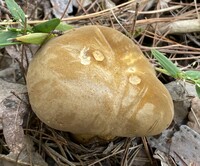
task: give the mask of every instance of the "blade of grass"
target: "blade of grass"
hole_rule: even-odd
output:
[[[177,78],[178,78],[180,73],[181,73],[180,69],[177,67],[167,58],[161,53],[158,51],[154,49],[152,49],[151,52],[153,56],[157,59],[160,64],[172,77]]]
[[[198,80],[199,79],[200,81],[200,71],[196,71],[188,70],[190,71],[185,71],[185,75],[186,77],[191,79],[194,80]]]
[[[200,98],[200,84],[196,84],[195,87],[198,97]]]
[[[21,44],[21,42],[12,42],[8,43],[0,43],[0,48],[4,48],[4,47],[12,45]]]
[[[13,0],[5,0],[7,6],[9,10],[12,15],[13,18],[17,21],[21,22],[24,27],[25,25],[26,16],[25,14],[19,5]]]
[[[1,48],[7,46],[7,45],[11,45],[16,44],[16,43],[17,42],[13,42],[12,39],[16,38],[19,33],[17,31],[13,31],[7,30],[9,31],[0,31],[0,44]],[[17,43],[18,44],[18,41]]]

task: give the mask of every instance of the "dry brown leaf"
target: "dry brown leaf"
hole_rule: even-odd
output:
[[[19,153],[21,150],[23,146],[24,139],[24,135],[22,125],[23,121],[23,117],[26,111],[26,108],[27,104],[25,103],[27,98],[26,95],[26,87],[23,85],[11,83],[9,83],[0,79],[0,125],[1,129],[3,129],[4,136],[8,146],[9,147],[11,152],[15,153]],[[15,95],[11,93],[11,92],[15,93]],[[22,100],[19,99],[21,98]]]
[[[6,166],[25,165],[30,165],[30,163],[34,165],[41,166],[45,166],[48,165],[44,162],[42,158],[38,153],[34,152],[33,145],[32,141],[29,138],[25,137],[24,132],[22,127],[24,115],[27,113],[27,95],[26,86],[20,84],[12,83],[7,82],[1,79],[0,80],[0,129],[3,129],[3,133],[5,138],[6,143],[10,150],[10,154],[8,155],[0,155],[0,165]]]
[[[2,120],[3,128],[3,133],[7,144],[10,149],[10,151],[16,154],[20,153],[20,152],[24,146],[24,134],[22,125],[23,123],[23,118],[27,110],[27,104],[17,98],[17,97],[13,95],[11,96],[6,98],[2,101],[0,105],[3,110],[3,116]],[[24,100],[25,100],[26,97],[25,94],[17,94],[18,96]]]

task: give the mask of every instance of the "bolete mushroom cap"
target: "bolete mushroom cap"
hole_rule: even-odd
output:
[[[30,101],[33,110],[40,119],[49,126],[56,129],[70,132],[74,134],[81,134],[95,136],[106,137],[121,136],[126,137],[155,135],[160,133],[171,123],[173,116],[173,105],[172,100],[167,90],[161,82],[157,79],[154,69],[142,53],[140,49],[127,37],[120,32],[111,28],[100,26],[86,26],[80,28],[74,29],[67,32],[63,35],[50,40],[39,50],[31,62],[27,74],[27,84]]]

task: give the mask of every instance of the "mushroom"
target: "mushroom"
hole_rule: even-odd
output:
[[[69,132],[76,135],[83,135],[89,138],[96,136],[103,138],[111,138],[117,136],[123,137],[144,136],[156,135],[160,133],[169,126],[173,118],[173,105],[172,100],[167,90],[164,86],[157,78],[154,70],[152,66],[142,53],[140,49],[130,39],[120,32],[111,28],[100,26],[85,26],[67,32],[63,35],[50,40],[37,52],[30,64],[27,75],[27,86],[31,105],[33,110],[39,118],[39,119],[52,128]]]

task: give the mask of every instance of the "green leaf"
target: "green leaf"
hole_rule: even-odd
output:
[[[196,84],[195,87],[198,97],[200,98],[200,84]]]
[[[50,34],[46,33],[31,33],[33,34],[24,35],[16,38],[17,41],[20,41],[24,43],[37,44],[42,44],[48,36]]]
[[[25,14],[19,5],[13,0],[5,0],[7,6],[12,15],[15,20],[21,22],[24,27],[25,23],[26,18]]]
[[[0,46],[2,47],[15,44],[20,44],[17,42],[13,42],[13,39],[16,38],[19,33],[20,32],[14,31],[9,30],[7,31],[0,31]]]
[[[66,31],[74,28],[73,26],[62,22],[54,29],[62,31]]]
[[[4,48],[4,47],[12,45],[21,44],[21,42],[12,42],[8,43],[0,43],[0,48]]]
[[[177,78],[178,78],[181,72],[179,68],[175,66],[172,62],[161,53],[158,51],[154,49],[151,50],[152,55],[156,58],[162,67],[166,70],[167,70],[167,71],[172,77]]]
[[[61,20],[57,18],[53,18],[55,19],[52,19],[43,23],[41,23],[33,27],[32,30],[35,32],[39,32],[48,33],[52,31],[59,25],[60,21]]]
[[[30,34],[22,36],[16,38],[17,41],[20,41],[24,43],[35,44],[41,44],[46,40],[53,37],[54,35],[51,34],[50,36],[48,33],[33,33],[31,34]]]
[[[192,80],[198,80],[199,79],[200,81],[200,71],[196,71],[188,70],[190,71],[185,71],[185,75],[187,79],[188,78]]]
[[[7,31],[0,31],[0,43],[10,42],[11,38],[16,38],[16,37],[19,33],[16,31],[9,30]]]

